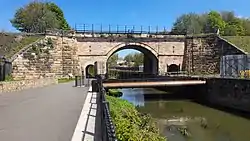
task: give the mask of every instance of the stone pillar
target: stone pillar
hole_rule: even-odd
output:
[[[96,62],[97,68],[97,74],[103,75],[106,74],[106,62],[104,61],[98,61]]]

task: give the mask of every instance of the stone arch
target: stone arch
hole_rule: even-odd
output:
[[[95,68],[93,64],[90,64],[86,66],[85,70],[85,74],[86,78],[94,78],[95,76],[95,72],[94,68]]]
[[[168,66],[168,70],[166,71],[171,72],[179,72],[180,70],[180,65],[174,64],[172,64]]]
[[[141,43],[123,43],[114,47],[110,50],[109,51],[106,56],[107,56],[107,58],[106,62],[108,62],[108,59],[115,53],[121,50],[126,49],[134,49],[139,51],[143,53],[144,55],[144,73],[153,74],[158,74],[159,60],[158,53],[151,47],[145,44]],[[106,64],[106,66],[106,71],[109,71],[107,70],[108,68]],[[148,63],[145,63],[146,62]]]
[[[108,52],[106,56],[108,56],[108,58],[116,52],[120,51],[118,50],[127,49],[125,48],[129,49],[143,48],[149,51],[157,58],[158,58],[158,54],[156,50],[155,50],[151,47],[143,43],[123,43],[121,44],[120,44],[114,47],[110,50]],[[133,47],[134,45],[134,48]]]

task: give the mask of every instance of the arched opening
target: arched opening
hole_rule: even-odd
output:
[[[126,45],[124,46],[119,48],[113,51],[109,56],[107,62],[107,73],[109,78],[125,78],[146,77],[153,76],[158,74],[158,59],[155,54],[154,54],[148,49],[142,46],[138,45]]]
[[[168,72],[179,72],[180,70],[180,66],[175,64],[172,64],[168,66]]]
[[[85,68],[86,76],[86,78],[94,78],[95,76],[95,72],[94,68],[95,70],[94,65],[91,64],[89,65]]]

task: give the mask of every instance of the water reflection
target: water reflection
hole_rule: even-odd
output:
[[[139,107],[138,109],[140,112],[152,114],[151,115],[158,120],[160,130],[162,134],[167,136],[170,141],[220,141],[250,141],[250,135],[249,133],[250,129],[250,123],[249,119],[247,119],[214,109],[192,102],[192,100],[186,99],[174,98],[174,94],[169,93],[153,89],[122,89],[123,94],[122,98],[127,100],[131,102],[135,105]],[[177,129],[180,127],[176,126],[172,126],[174,120],[168,120],[171,119],[177,119],[182,117],[185,119],[190,119],[185,124],[192,137],[183,137]],[[203,118],[206,119],[206,126],[201,126],[204,122]]]

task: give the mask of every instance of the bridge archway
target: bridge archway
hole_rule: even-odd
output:
[[[95,72],[94,68],[95,69],[93,64],[90,64],[86,66],[88,67],[85,68],[85,74],[86,72],[85,76],[86,74],[86,78],[94,78],[95,76],[94,70]]]
[[[143,73],[146,74],[150,74],[154,75],[158,74],[158,63],[159,65],[158,57],[158,53],[152,48],[144,44],[138,43],[132,43],[128,44],[121,44],[113,48],[108,52],[107,57],[107,63],[111,56],[118,52],[122,50],[129,49],[131,49],[136,50],[140,52],[144,55],[143,60]],[[106,65],[107,73],[108,71],[108,62]]]
[[[176,64],[172,64],[168,66],[168,72],[179,72],[180,70],[180,66]]]

